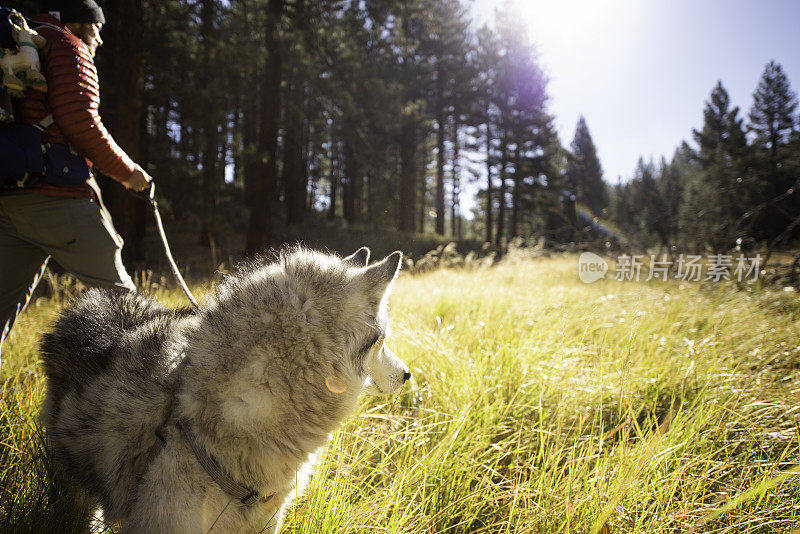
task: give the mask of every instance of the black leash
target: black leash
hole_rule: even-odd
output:
[[[171,252],[165,232],[155,196],[155,185],[150,181],[148,189],[140,192],[136,192],[132,190],[127,190],[132,194],[138,198],[147,201],[153,212],[166,256],[170,265],[172,271],[180,286],[195,309],[199,309],[199,305],[191,293],[177,266]]]

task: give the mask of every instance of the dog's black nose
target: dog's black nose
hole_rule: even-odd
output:
[[[405,371],[404,376],[404,382],[409,380],[410,379],[412,375],[411,375],[410,371]]]

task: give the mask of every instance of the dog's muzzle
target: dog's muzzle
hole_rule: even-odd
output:
[[[412,375],[410,371],[403,361],[392,351],[384,344],[374,355],[369,370],[369,375],[365,388],[368,393],[379,395],[382,394],[390,394],[394,393],[398,390],[410,379]]]

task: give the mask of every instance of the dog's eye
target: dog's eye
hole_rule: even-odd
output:
[[[378,343],[383,336],[382,333],[377,333],[372,337],[371,337],[369,341],[361,348],[360,353],[365,353],[371,349],[374,345]]]

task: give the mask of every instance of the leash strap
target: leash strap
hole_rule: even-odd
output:
[[[249,506],[261,500],[267,503],[276,493],[262,497],[256,490],[235,481],[214,458],[209,455],[206,451],[197,441],[197,439],[191,428],[191,423],[185,419],[178,419],[175,424],[184,439],[200,464],[214,482],[218,485],[226,492],[234,497],[242,503]]]
[[[155,197],[155,184],[151,182],[146,194],[129,191],[135,196],[148,202],[152,209],[158,230],[168,262],[169,262],[171,269],[181,288],[195,309],[199,309],[199,305],[193,296],[181,274],[171,252]]]

